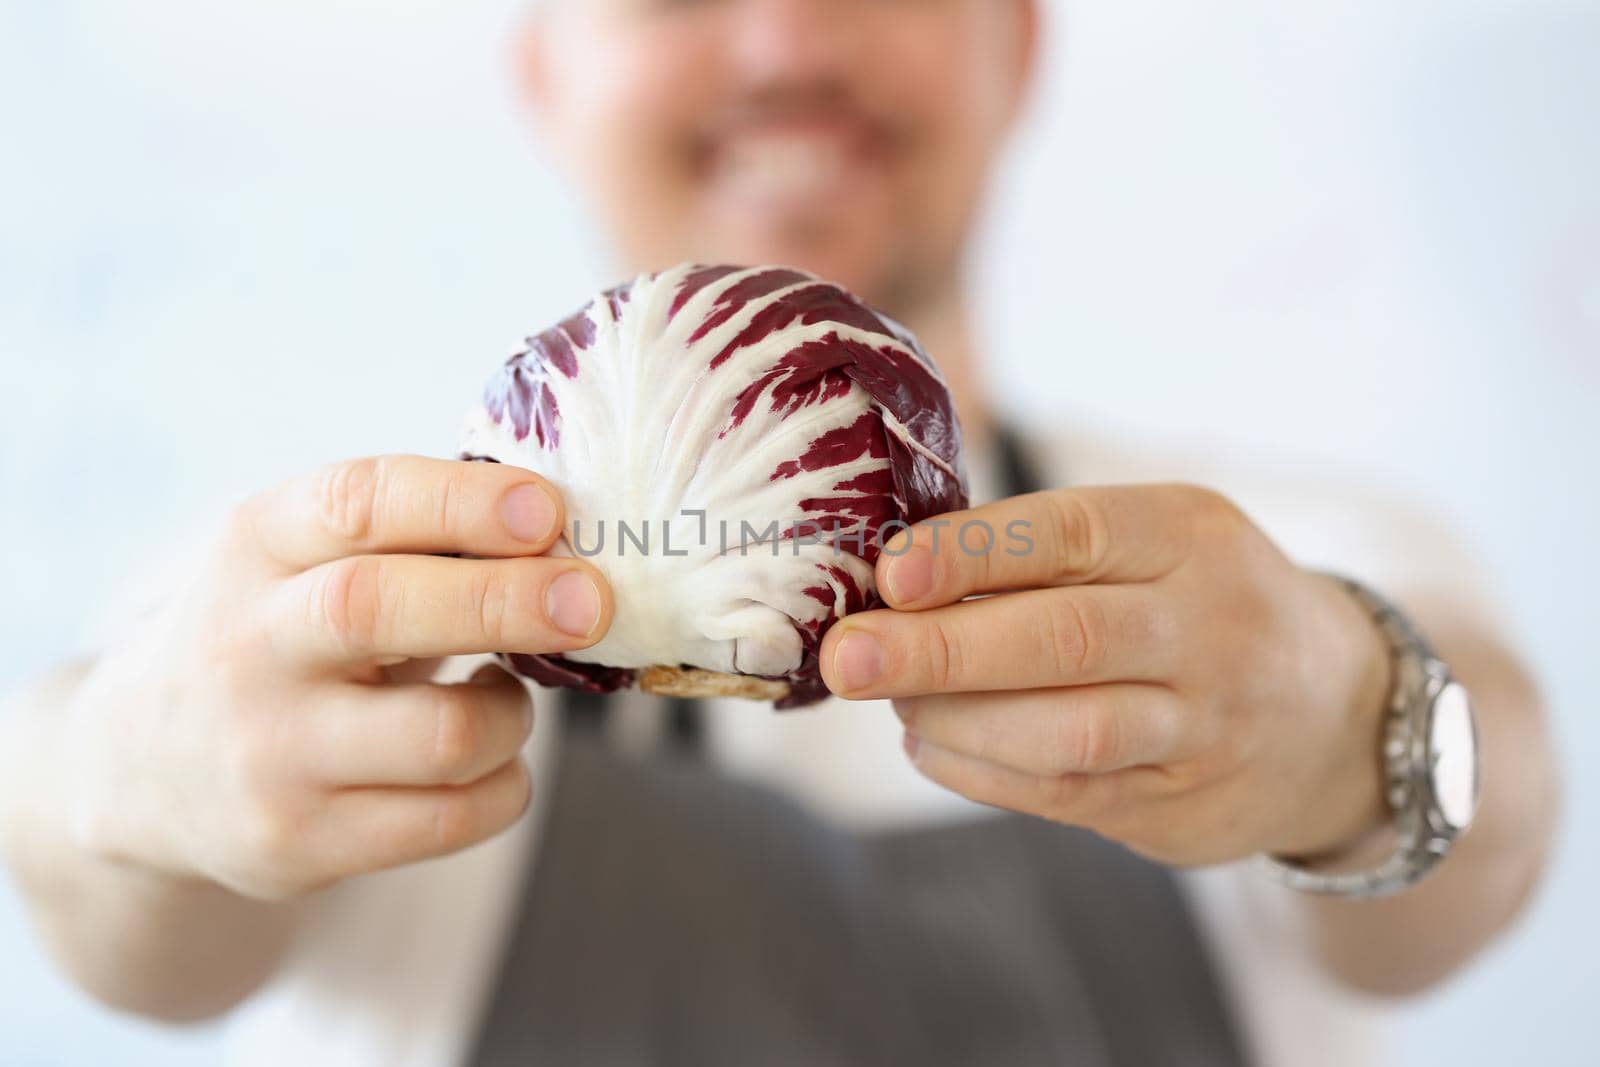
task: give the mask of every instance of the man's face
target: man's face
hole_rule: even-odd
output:
[[[893,311],[945,293],[958,276],[963,249],[987,176],[1027,83],[1035,21],[1031,0],[551,0],[552,9],[535,24],[528,54],[530,75],[557,154],[593,201],[626,269],[647,271],[685,260],[794,264],[836,280]]]

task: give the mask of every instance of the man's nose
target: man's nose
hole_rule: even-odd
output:
[[[866,43],[853,15],[861,0],[738,0],[733,29],[733,55],[745,74],[753,81],[792,83],[826,79],[847,72],[856,58],[855,52]]]

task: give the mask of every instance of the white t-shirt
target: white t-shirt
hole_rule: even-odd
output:
[[[230,1063],[245,1067],[327,1063],[350,1067],[448,1067],[469,1054],[516,911],[515,893],[528,864],[538,862],[543,790],[560,738],[557,716],[542,715],[527,748],[535,784],[531,809],[512,830],[460,854],[348,881],[316,896],[278,975],[229,1020]],[[1345,571],[1399,595],[1431,588],[1472,589],[1480,570],[1447,538],[1403,508],[1361,492],[1315,487],[1257,476],[1213,449],[1136,452],[1090,433],[1031,435],[1032,448],[1053,485],[1187,480],[1220,489],[1238,503],[1299,563]],[[1242,864],[1183,874],[1181,883],[1189,893],[1255,1060],[1281,1067],[1344,1067],[1382,1062],[1383,1006],[1343,991],[1310,965],[1285,891]],[[990,811],[922,779],[902,756],[900,724],[885,702],[828,701],[813,710],[777,715],[758,703],[721,701],[707,704],[708,749],[714,763],[731,773],[766,782],[843,827],[868,828],[970,818]],[[660,709],[651,698],[626,693],[627,708],[609,719],[623,746],[649,745]],[[985,457],[970,456],[976,499],[988,499]],[[463,678],[476,664],[461,662],[449,667]]]

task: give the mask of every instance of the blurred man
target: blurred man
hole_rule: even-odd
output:
[[[1534,690],[1444,543],[1380,513],[1363,517],[1391,548],[1382,560],[1269,532],[1223,493],[1190,484],[1131,484],[1185,473],[1075,450],[1067,489],[1061,435],[1018,435],[984,397],[964,275],[974,216],[1033,76],[1041,5],[1030,0],[551,0],[529,22],[522,67],[551,148],[592,203],[626,272],[691,260],[797,264],[845,284],[906,322],[935,354],[957,394],[987,520],[1033,522],[1040,549],[1020,561],[923,552],[922,531],[877,571],[889,609],[851,617],[831,631],[821,653],[829,688],[848,700],[780,720],[750,706],[706,708],[706,762],[669,760],[640,697],[598,745],[542,714],[536,736],[526,691],[492,667],[454,684],[427,674],[437,657],[570,650],[594,643],[610,625],[610,592],[590,566],[545,554],[564,529],[559,495],[524,470],[400,457],[339,464],[253,499],[171,599],[120,644],[40,685],[12,721],[4,794],[7,855],[61,964],[86,988],[116,1007],[168,1019],[203,1019],[243,1003],[240,1061],[721,1063],[1350,1062],[1341,988],[1395,995],[1427,988],[1458,969],[1513,919],[1539,877],[1554,817],[1555,778]],[[1416,831],[1468,813],[1434,795],[1433,771],[1390,752],[1388,768],[1428,795],[1385,796],[1385,711],[1424,726],[1444,714],[1404,681],[1426,661],[1371,597],[1288,560],[1321,554],[1393,597],[1474,698],[1488,783],[1469,836]],[[1300,893],[1246,868],[1180,893],[1170,871],[1266,856],[1287,860]],[[1470,781],[1479,756],[1469,744],[1443,754]]]

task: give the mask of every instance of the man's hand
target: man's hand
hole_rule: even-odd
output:
[[[1375,625],[1334,581],[1296,568],[1235,506],[1214,492],[1181,484],[1058,490],[1022,496],[918,525],[889,542],[877,565],[878,587],[891,609],[850,616],[830,630],[821,651],[824,676],[834,692],[852,699],[892,697],[906,728],[906,748],[921,774],[977,801],[1092,828],[1160,861],[1185,865],[1223,862],[1263,851],[1309,857],[1343,850],[1383,824],[1379,726],[1391,672],[1386,647]]]
[[[342,464],[264,494],[243,506],[187,588],[155,619],[97,662],[70,701],[60,757],[73,781],[63,794],[73,837],[85,851],[164,876],[213,882],[248,897],[280,900],[349,876],[458,850],[508,827],[525,808],[530,786],[518,754],[531,728],[532,709],[524,686],[495,668],[459,686],[404,680],[404,661],[483,652],[551,653],[579,649],[599,639],[610,623],[610,594],[594,569],[576,559],[542,557],[564,527],[559,495],[534,474],[511,466],[388,456]]]

